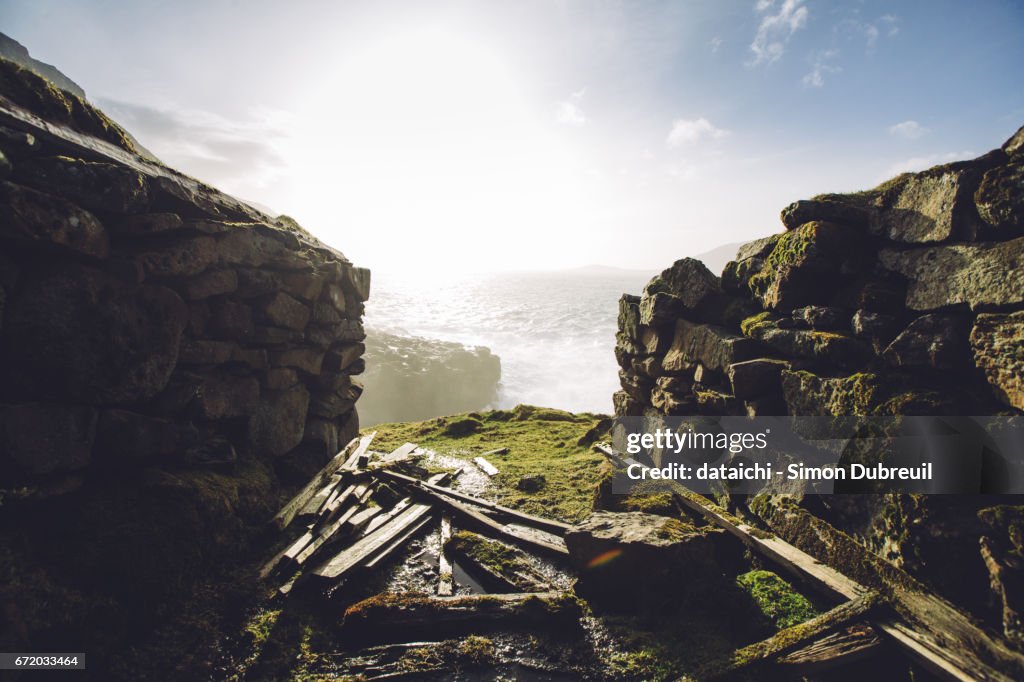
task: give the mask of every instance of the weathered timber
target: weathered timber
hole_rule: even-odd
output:
[[[814,675],[864,659],[876,654],[882,646],[882,641],[877,631],[869,625],[861,623],[849,626],[819,639],[798,650],[778,658],[776,663],[788,670],[792,670],[792,674],[803,676]]]
[[[425,516],[418,521],[389,543],[374,553],[365,563],[366,570],[372,570],[390,557],[393,553],[402,548],[431,520],[429,516]]]
[[[765,665],[786,654],[802,648],[822,636],[850,623],[851,621],[863,619],[881,603],[877,593],[870,593],[866,595],[844,603],[804,623],[784,629],[767,639],[744,647],[736,651],[729,662],[720,667],[715,664],[698,677],[702,679],[715,679],[730,678],[738,672],[756,666]]]
[[[503,447],[495,449],[482,453],[481,457],[493,456],[497,456],[504,455],[509,453],[509,447]]]
[[[300,520],[305,520],[316,516],[326,503],[331,499],[342,482],[344,477],[343,473],[335,472],[329,479],[327,484],[316,493],[297,514],[296,518]]]
[[[399,460],[403,460],[413,453],[413,451],[417,449],[417,445],[413,443],[406,443],[382,458],[382,462],[386,463]]]
[[[359,505],[351,505],[335,520],[323,527],[299,554],[295,556],[294,563],[301,566],[322,548],[330,544],[344,527],[346,523],[359,509]]]
[[[460,566],[469,570],[489,592],[544,592],[552,589],[546,578],[533,568],[526,554],[518,549],[505,545],[501,542],[463,531],[457,534],[443,546],[443,550],[450,553],[460,561]]]
[[[367,500],[372,492],[370,484],[366,483],[357,483],[348,487],[322,509],[314,523],[314,528],[318,530],[323,527],[331,524],[337,518],[341,511],[351,500],[361,504]]]
[[[369,446],[377,432],[372,432],[361,438],[354,439],[312,478],[306,486],[283,507],[273,519],[272,523],[280,530],[286,528],[292,521],[298,513],[327,483],[337,470],[349,467],[349,463],[357,459]]]
[[[419,486],[424,489],[443,494],[453,499],[470,504],[488,511],[504,519],[552,533],[559,536],[563,536],[566,530],[570,528],[570,524],[550,519],[546,519],[528,514],[487,501],[480,498],[444,488],[437,485],[392,471],[375,471],[373,475],[389,479],[395,482]]]
[[[577,622],[581,614],[579,604],[572,596],[557,592],[452,596],[446,597],[415,593],[381,594],[349,607],[344,615],[343,632],[354,639],[378,641],[404,640],[410,637],[436,636],[450,636],[460,633],[477,633],[491,630],[562,622],[567,624]]]
[[[490,477],[496,476],[500,471],[492,464],[482,457],[475,457],[473,461],[482,471]]]
[[[439,573],[438,596],[452,596],[454,589],[453,566],[449,556],[447,545],[452,535],[452,524],[450,515],[444,513],[441,518],[440,535],[439,568]]]
[[[423,518],[434,511],[430,504],[413,504],[373,532],[361,538],[352,545],[318,567],[309,574],[311,579],[323,582],[336,582],[341,579],[348,573],[370,559],[380,550],[384,548]]]
[[[766,521],[779,536],[751,527],[705,498],[674,482],[669,482],[678,501],[739,538],[749,547],[826,594],[853,600],[873,589],[884,592],[901,618],[872,621],[875,628],[931,673],[943,679],[963,681],[980,680],[1005,682],[1024,678],[1024,657],[996,637],[984,632],[951,604],[931,593],[910,575],[875,555],[851,538],[826,522],[799,508],[788,508]],[[644,464],[624,457],[605,444],[594,447],[619,465]],[[844,565],[857,568],[859,582],[839,572]]]
[[[502,524],[468,505],[460,501],[421,485],[410,485],[411,492],[420,494],[448,509],[469,525],[486,534],[490,534],[507,539],[516,544],[528,546],[533,549],[564,557],[568,557],[568,550],[563,539],[556,536],[546,536],[528,529],[524,529]]]

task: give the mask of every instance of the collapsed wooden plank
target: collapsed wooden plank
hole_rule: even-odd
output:
[[[848,626],[837,632],[825,636],[792,653],[786,654],[776,660],[776,664],[788,670],[792,669],[792,675],[806,676],[814,675],[867,658],[875,654],[882,647],[882,641],[876,630],[869,625],[862,623]]]
[[[425,515],[422,519],[413,524],[400,535],[383,547],[375,552],[364,564],[365,569],[369,571],[374,569],[388,559],[397,551],[405,546],[412,538],[418,534],[421,530],[431,519],[429,515]]]
[[[391,471],[373,471],[372,475],[400,483],[417,486],[421,488],[443,494],[452,499],[467,503],[496,515],[507,520],[542,530],[560,536],[564,534],[571,526],[567,523],[535,516],[496,504],[483,499],[438,486],[397,472]]]
[[[581,613],[579,602],[570,595],[557,592],[490,595],[440,596],[414,593],[383,593],[347,608],[343,623],[343,633],[352,638],[367,641],[401,641],[410,637],[429,636],[433,638],[469,632],[481,632],[500,628],[504,630],[510,627],[578,623]]]
[[[352,545],[315,569],[310,575],[311,579],[335,583],[348,573],[370,559],[380,550],[388,546],[392,541],[401,536],[424,517],[434,512],[430,504],[411,504],[371,532],[363,536]]]
[[[409,456],[419,447],[413,443],[406,443],[401,446],[387,455],[384,456],[381,461],[386,463],[405,459]]]
[[[484,473],[490,477],[498,475],[499,471],[495,466],[482,457],[475,457],[473,461]]]
[[[750,645],[736,651],[730,661],[723,666],[715,664],[698,675],[698,679],[715,679],[728,678],[739,672],[752,667],[769,663],[786,654],[802,648],[827,633],[832,632],[854,620],[863,619],[881,603],[879,597],[875,592],[844,603],[804,623],[784,629],[767,639]]]
[[[288,526],[299,512],[328,482],[335,473],[342,469],[349,468],[349,463],[357,460],[360,455],[366,451],[377,432],[373,432],[361,438],[355,438],[342,450],[309,481],[306,486],[287,503],[282,508],[275,516],[271,522],[281,531]]]
[[[334,496],[335,492],[342,483],[344,477],[343,473],[335,472],[330,478],[327,484],[316,493],[296,515],[296,519],[302,520],[317,516],[320,511],[329,500]]]
[[[498,456],[508,454],[510,450],[508,447],[501,447],[496,449],[495,449],[482,453],[481,457],[494,456]]]
[[[546,536],[528,529],[517,528],[499,523],[471,506],[426,486],[421,482],[417,481],[409,486],[411,492],[418,494],[448,509],[469,525],[486,534],[492,534],[507,539],[515,544],[526,545],[534,549],[560,556],[568,556],[568,550],[563,539],[556,536]]]
[[[444,514],[441,519],[440,534],[439,569],[439,573],[438,596],[451,596],[454,591],[453,565],[450,559],[447,544],[450,540],[452,535],[452,524],[450,515]]]

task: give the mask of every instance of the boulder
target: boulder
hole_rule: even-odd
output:
[[[886,361],[896,366],[913,366],[947,369],[964,366],[967,361],[967,333],[966,322],[961,316],[936,314],[929,314],[916,318],[892,341],[882,354]]]
[[[0,239],[9,240],[23,244],[72,252],[100,259],[106,258],[109,253],[109,239],[107,231],[95,216],[67,201],[7,182],[0,182]]]
[[[323,350],[313,347],[298,347],[270,354],[270,360],[272,367],[291,367],[312,376],[320,375],[325,355]]]
[[[649,295],[645,293],[641,299],[639,306],[640,324],[655,327],[659,327],[663,325],[669,325],[683,313],[685,308],[681,300],[672,294],[661,292],[656,292]]]
[[[310,308],[286,293],[278,292],[262,305],[262,314],[265,321],[272,325],[302,331],[310,320],[311,312]]]
[[[799,329],[792,328],[793,318],[774,319],[763,315],[745,320],[742,327],[744,334],[783,355],[810,360],[817,364],[841,366],[858,366],[870,359],[872,352],[870,348],[859,340],[848,335],[834,332]]]
[[[302,444],[304,448],[308,448],[322,461],[326,461],[339,452],[338,431],[337,424],[333,420],[312,418],[306,424]]]
[[[76,266],[62,266],[58,269],[24,276],[5,313],[4,348],[10,376],[29,393],[91,404],[113,404],[144,400],[154,396],[165,387],[176,364],[188,310],[181,298],[172,290],[159,286],[126,284],[98,270]]]
[[[790,363],[783,360],[764,358],[734,363],[730,365],[727,372],[733,395],[741,399],[751,399],[762,395],[778,393],[781,389],[781,372],[790,368]]]
[[[781,238],[782,234],[774,234],[772,235],[745,243],[738,247],[735,260],[741,262],[753,258],[764,258],[772,251],[777,241]]]
[[[885,198],[880,200],[882,207],[872,225],[872,232],[897,242],[912,243],[940,242],[974,234],[977,228],[977,220],[973,202],[973,195],[981,176],[981,170],[972,164],[961,163],[931,169],[922,173],[904,175],[894,181]]]
[[[1005,404],[1020,410],[1024,410],[1024,310],[1009,314],[982,314],[977,317],[969,338],[975,364],[984,374],[997,398]]]
[[[994,168],[986,172],[974,196],[974,200],[980,217],[989,229],[983,229],[983,235],[996,239],[1019,235],[1024,228],[1024,161],[1016,161]]]
[[[805,224],[782,235],[775,244],[760,270],[746,281],[749,289],[766,309],[788,311],[804,306],[825,304],[838,289],[843,280],[836,275],[852,273],[863,266],[866,241],[864,234],[856,229],[833,223],[816,221]]]
[[[640,317],[639,304],[641,299],[640,297],[627,294],[623,294],[619,300],[618,317],[618,330],[629,338],[637,338],[639,334]]]
[[[884,348],[896,335],[900,329],[900,320],[894,315],[874,312],[863,309],[858,309],[851,319],[851,328],[855,337],[869,340]]]
[[[356,402],[362,394],[364,390],[362,383],[349,377],[343,386],[329,393],[317,393],[311,400],[309,408],[310,413],[319,417],[334,419],[352,410]]]
[[[19,183],[59,196],[92,211],[100,211],[112,213],[139,213],[145,211],[148,205],[148,185],[144,175],[123,165],[89,161],[61,156],[28,159],[18,164],[16,178]]]
[[[358,267],[350,266],[345,269],[345,280],[348,287],[357,297],[362,302],[369,300],[371,279],[371,273],[369,269]]]
[[[817,221],[836,223],[858,228],[867,228],[872,216],[869,207],[855,204],[850,198],[839,195],[825,195],[811,200],[799,200],[784,208],[781,213],[781,220],[787,229],[795,229],[806,223]]]
[[[181,240],[169,245],[143,253],[138,256],[138,262],[147,275],[160,278],[171,277],[191,277],[206,271],[218,261],[217,244],[216,240],[209,236],[199,236]]]
[[[849,312],[841,308],[830,306],[807,306],[793,310],[792,317],[799,320],[812,329],[819,330],[849,330],[850,318]]]
[[[136,236],[147,236],[161,234],[179,230],[184,227],[184,223],[180,216],[175,213],[160,212],[138,215],[129,215],[119,220],[111,221],[110,228],[113,232]]]
[[[698,528],[678,519],[640,512],[619,513],[595,510],[588,518],[569,529],[564,536],[571,560],[581,576],[576,590],[593,600],[611,605],[636,606],[650,606],[680,599],[716,598],[709,590],[721,573],[715,562],[715,541],[722,531],[705,527]]]
[[[199,390],[197,403],[202,416],[207,419],[219,419],[252,415],[260,405],[260,384],[253,376],[238,376],[224,372],[216,372],[203,377]]]
[[[876,375],[868,373],[860,373],[842,377],[822,377],[807,371],[782,370],[781,375],[782,390],[789,415],[797,416],[857,416],[871,414],[879,400],[880,393],[879,380]]]
[[[646,285],[643,293],[645,298],[653,297],[657,293],[670,294],[684,310],[692,312],[704,312],[703,308],[708,303],[708,299],[721,292],[720,280],[700,260],[692,258],[684,258],[677,261],[670,267],[654,278]]]
[[[90,407],[45,403],[27,403],[14,405],[0,405],[0,470],[7,469],[6,463],[12,463],[16,470],[14,476],[38,476],[69,472],[85,468],[90,462],[96,430],[97,413]]]
[[[673,340],[662,360],[662,367],[667,372],[676,372],[685,370],[694,363],[699,363],[710,369],[723,372],[733,363],[755,358],[759,353],[760,346],[756,341],[733,334],[722,328],[712,325],[692,323],[684,319],[679,319],[676,324]]]
[[[905,305],[913,310],[926,311],[965,303],[973,309],[983,309],[990,306],[1024,305],[1024,288],[1019,285],[1024,279],[1024,236],[1007,242],[975,244],[960,244],[920,248],[903,251],[885,249],[879,253],[879,260],[884,267],[905,277],[909,281]]]
[[[258,408],[249,423],[249,439],[255,451],[260,454],[278,457],[287,453],[301,443],[305,432],[306,418],[311,396],[304,386],[299,385],[286,391],[268,391],[262,397]]]
[[[185,280],[179,289],[182,293],[186,300],[199,300],[235,292],[238,288],[238,274],[233,270],[213,270]]]

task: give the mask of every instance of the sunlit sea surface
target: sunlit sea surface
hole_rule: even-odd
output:
[[[502,359],[502,383],[496,408],[525,403],[576,411],[611,412],[611,395],[618,388],[617,367],[613,353],[617,320],[617,302],[622,293],[638,293],[654,273],[606,269],[586,269],[566,271],[455,275],[425,271],[396,274],[374,272],[371,295],[366,314],[367,328],[488,347]]]

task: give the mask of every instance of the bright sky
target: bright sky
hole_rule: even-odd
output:
[[[473,270],[569,267],[595,263],[660,270],[674,259],[777,231],[779,210],[790,201],[822,192],[864,189],[897,172],[980,154],[997,146],[1024,122],[1024,3],[1007,1],[828,2],[809,0],[725,0],[701,2],[623,2],[591,0],[292,2],[208,0],[147,1],[0,0],[0,29],[27,46],[36,58],[55,64],[165,162],[227,191],[289,215],[360,264],[379,269],[422,268],[425,279],[438,267]]]

